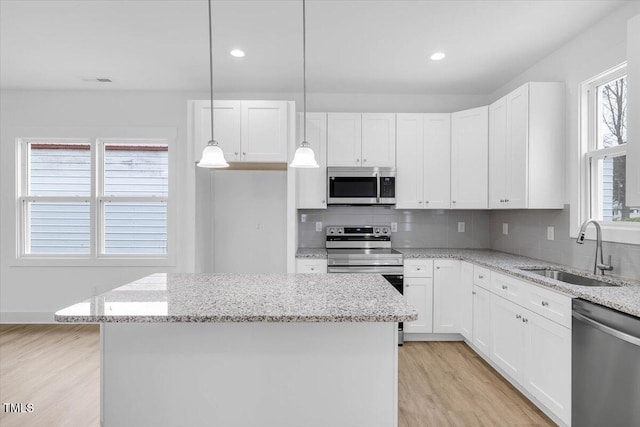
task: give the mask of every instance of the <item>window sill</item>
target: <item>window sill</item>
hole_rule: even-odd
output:
[[[640,223],[634,222],[606,223],[600,222],[602,230],[602,240],[606,242],[628,244],[640,245]],[[596,240],[596,234],[595,227],[591,225],[587,228],[585,238],[589,240]],[[577,230],[569,236],[577,239]]]
[[[177,263],[170,257],[115,257],[93,258],[65,257],[48,257],[24,256],[13,260],[9,265],[13,267],[175,267]]]

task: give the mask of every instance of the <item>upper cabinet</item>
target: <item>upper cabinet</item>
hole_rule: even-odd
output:
[[[356,167],[360,166],[371,167],[395,167],[395,114],[328,113],[328,142],[328,166]]]
[[[628,119],[627,135],[628,141],[626,167],[626,206],[640,206],[640,121],[636,118],[640,117],[640,14],[628,21],[627,37],[627,117],[632,119]]]
[[[289,103],[285,101],[222,101],[214,101],[214,137],[219,143],[228,162],[287,162],[287,157],[289,110]],[[193,101],[192,106],[194,149],[194,157],[198,159],[211,137],[210,101]]]
[[[486,209],[488,205],[487,195],[488,191],[488,106],[475,108],[451,114],[451,209]]]
[[[327,173],[327,113],[307,113],[307,119],[306,138],[314,152],[316,160],[320,168],[300,169],[296,169],[297,204],[297,208],[302,209],[326,209]],[[303,135],[303,116],[301,112],[298,116],[298,136],[297,140],[302,141]]]
[[[396,208],[417,209],[441,209],[450,207],[450,147],[451,114],[397,114],[397,163]]]
[[[525,84],[489,106],[489,209],[545,209],[562,208],[564,203],[563,185],[558,185],[564,181],[563,169],[564,159],[564,83],[543,83],[534,82]]]

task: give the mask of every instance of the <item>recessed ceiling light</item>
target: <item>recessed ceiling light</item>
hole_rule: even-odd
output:
[[[444,59],[446,57],[445,53],[441,52],[435,52],[437,53],[433,53],[430,57],[430,59],[436,61]]]
[[[245,52],[239,49],[235,49],[230,52],[230,53],[232,56],[240,58],[245,56]]]

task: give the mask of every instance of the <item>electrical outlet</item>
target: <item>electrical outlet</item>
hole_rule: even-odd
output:
[[[305,223],[307,219],[307,214],[301,214],[300,219],[301,223]]]
[[[548,226],[547,229],[547,240],[554,240],[555,238],[555,230],[553,226]]]
[[[465,222],[458,222],[458,232],[463,233],[465,232]]]
[[[315,224],[316,228],[316,232],[322,232],[322,222],[316,222]]]
[[[391,232],[397,232],[398,230],[397,226],[397,222],[391,222]]]
[[[508,235],[508,223],[503,223],[502,226],[502,232],[504,235]]]

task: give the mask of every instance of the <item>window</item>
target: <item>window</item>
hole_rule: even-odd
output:
[[[25,257],[81,257],[85,258],[106,257],[166,257],[168,251],[169,146],[167,140],[136,139],[130,140],[92,138],[88,139],[25,139],[21,141],[21,169],[19,211],[21,236],[20,243],[20,254]]]
[[[626,65],[624,65],[597,77],[587,83],[588,129],[587,134],[588,138],[585,157],[587,186],[585,185],[587,203],[583,220],[589,217],[611,224],[624,222],[628,226],[640,225],[640,208],[627,206],[625,197],[626,185],[626,157],[627,127],[627,88]]]

